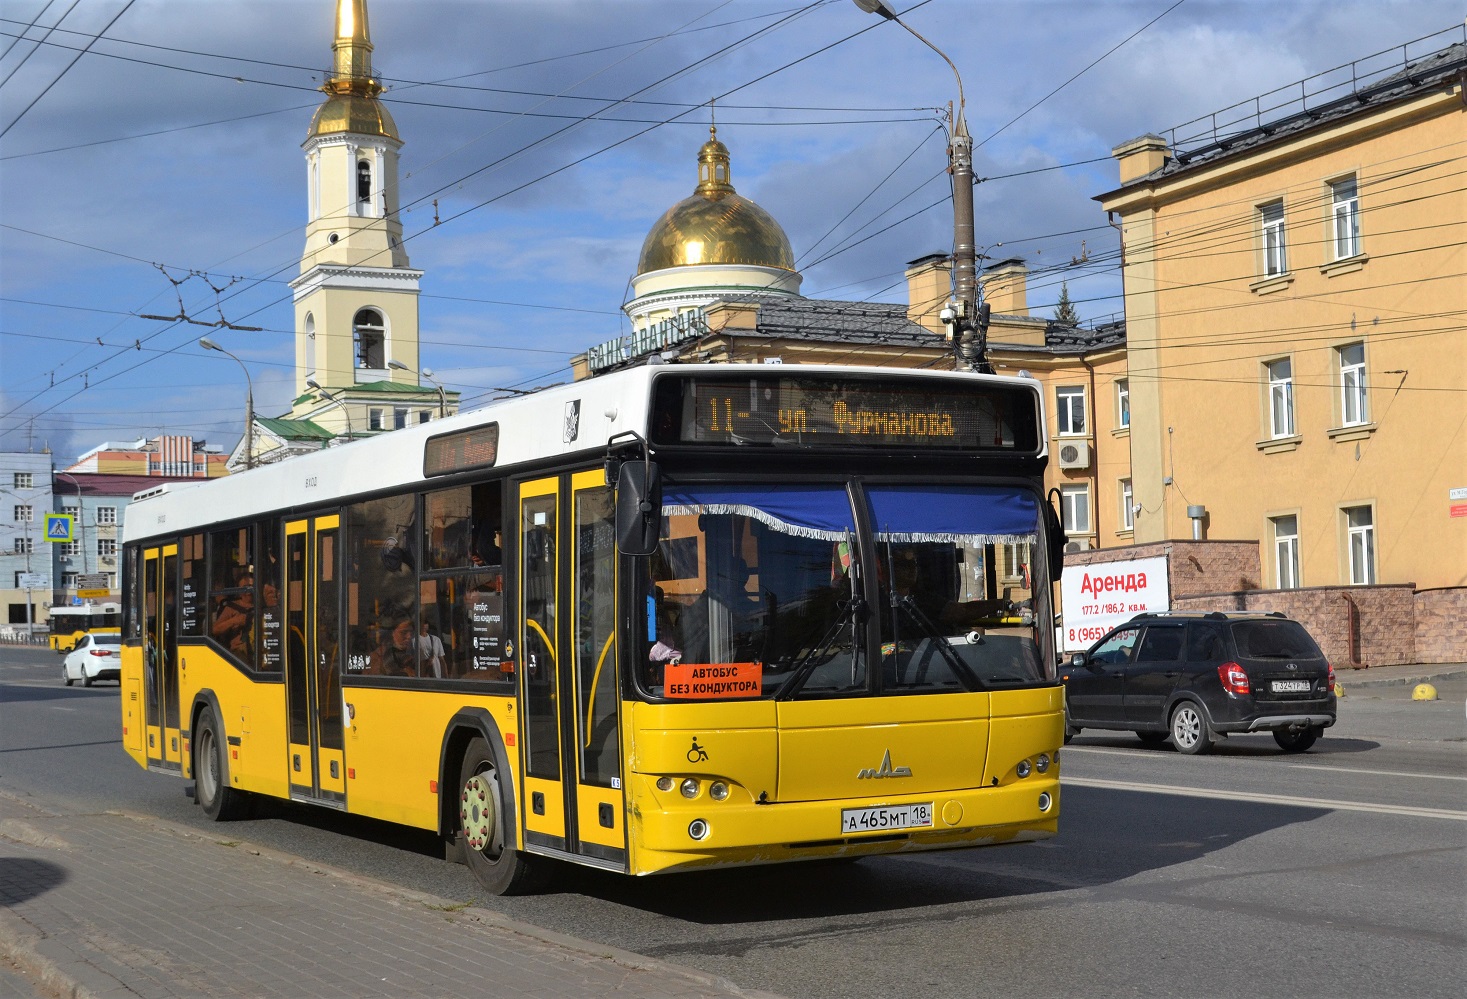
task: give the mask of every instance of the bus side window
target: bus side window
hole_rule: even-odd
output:
[[[443,490],[427,494],[424,500],[425,511],[423,549],[425,553],[423,569],[427,571],[463,567],[470,563],[471,488],[466,486]]]
[[[500,482],[478,484],[473,488],[470,562],[476,566],[497,566],[503,564],[502,548],[503,544],[502,491]]]

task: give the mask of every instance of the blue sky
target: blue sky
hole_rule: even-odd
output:
[[[951,246],[944,147],[935,109],[956,96],[950,69],[916,38],[843,0],[508,0],[369,0],[375,66],[403,139],[402,217],[412,264],[423,270],[422,361],[472,407],[502,390],[566,381],[570,356],[627,329],[621,313],[644,234],[666,208],[692,191],[712,97],[738,191],[767,208],[789,233],[809,296],[905,302],[904,262]],[[229,449],[242,430],[244,385],[238,365],[195,346],[205,333],[246,361],[262,415],[283,413],[291,395],[293,324],[287,281],[297,273],[306,216],[302,142],[330,56],[333,0],[79,0],[7,0],[0,10],[0,451],[50,447],[65,461],[100,442],[186,431]],[[1448,28],[1462,38],[1464,7],[1458,0],[1231,0],[1007,0],[902,0],[910,24],[954,58],[965,84],[977,175],[977,243],[993,256],[1024,256],[1031,267],[1030,311],[1049,315],[1063,280],[1087,322],[1119,313],[1114,234],[1092,198],[1117,184],[1111,147],[1146,131],[1164,131],[1331,69],[1311,90],[1347,77],[1352,60],[1368,73],[1400,56],[1366,57]],[[180,294],[188,315],[264,329],[241,333],[137,318],[178,313]],[[1412,57],[1454,39],[1412,47]]]

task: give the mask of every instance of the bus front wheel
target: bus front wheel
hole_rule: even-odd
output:
[[[475,737],[468,746],[460,769],[458,839],[464,861],[478,882],[496,896],[534,893],[546,885],[548,860],[531,856],[514,848],[514,831],[511,825],[512,812],[506,805],[511,788],[508,776],[502,773],[486,739]]]
[[[193,771],[195,778],[195,802],[202,807],[206,816],[215,821],[230,821],[241,817],[248,811],[248,803],[244,793],[227,786],[227,765],[221,729],[211,710],[206,708],[200,715],[193,738]]]

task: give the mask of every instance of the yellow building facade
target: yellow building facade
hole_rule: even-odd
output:
[[[1263,589],[1409,583],[1421,589],[1467,585],[1467,192],[1460,181],[1467,130],[1463,88],[1464,44],[1458,43],[1342,95],[1186,151],[1153,134],[1116,146],[1121,186],[1097,198],[1123,232],[1130,460],[1136,543],[1190,537],[1260,540]]]

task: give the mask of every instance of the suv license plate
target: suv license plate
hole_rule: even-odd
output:
[[[853,809],[843,809],[841,815],[841,833],[857,833],[932,827],[934,804],[929,802],[894,806]]]
[[[1271,682],[1271,690],[1276,693],[1299,692],[1306,692],[1310,690],[1312,686],[1311,681],[1305,680],[1275,680]]]

